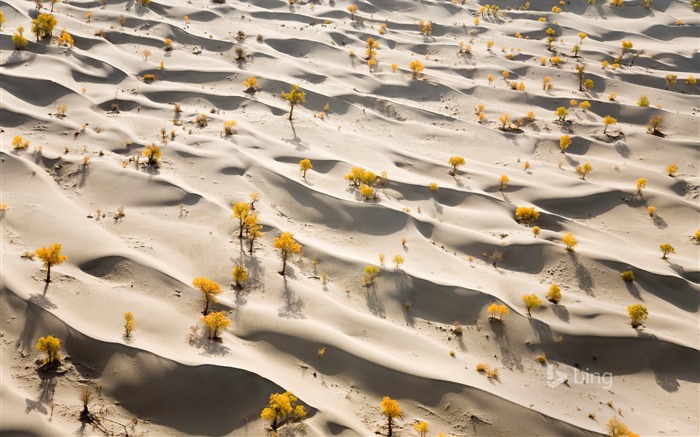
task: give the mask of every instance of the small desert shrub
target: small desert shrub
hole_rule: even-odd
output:
[[[565,245],[567,250],[569,251],[573,251],[575,246],[578,244],[578,241],[572,232],[568,232],[562,237],[562,241]]]
[[[249,77],[248,79],[244,80],[242,84],[245,88],[245,90],[250,92],[254,92],[259,90],[258,81],[256,77]]]
[[[157,145],[154,144],[147,146],[143,152],[143,156],[147,158],[147,166],[153,166],[157,167],[160,165],[160,161],[162,157],[162,151]]]
[[[143,80],[147,82],[152,81],[154,81],[156,78],[154,74],[148,73],[143,75]]]
[[[533,234],[535,238],[541,233],[541,228],[538,226],[534,226],[532,229]]]
[[[659,246],[659,247],[663,254],[661,259],[667,259],[667,255],[670,254],[675,254],[676,252],[674,247],[668,243],[664,243]]]
[[[237,121],[232,119],[233,120],[228,120],[223,122],[224,129],[224,133],[226,136],[230,136],[236,134],[235,127],[237,125]]]
[[[349,11],[351,15],[351,20],[355,20],[354,19],[355,14],[358,12],[358,5],[354,4],[347,6],[348,13]]]
[[[566,149],[571,145],[572,141],[569,135],[565,134],[560,137],[559,145],[562,153],[565,153]]]
[[[555,114],[558,118],[558,120],[563,122],[566,121],[566,117],[568,114],[568,109],[567,111],[566,107],[559,107],[555,112]]]
[[[499,378],[499,370],[496,368],[492,368],[486,371],[486,375],[488,379],[493,379],[498,380]]]
[[[20,26],[21,27],[18,27],[17,31],[13,33],[11,39],[14,45],[15,50],[19,51],[24,49],[24,47],[28,44],[28,40],[23,35],[24,28]]]
[[[482,373],[483,373],[487,372],[490,368],[487,364],[483,363],[478,363],[476,366],[476,371]]]
[[[534,207],[518,206],[520,207],[516,207],[515,216],[516,220],[520,222],[529,222],[534,221],[538,219],[540,214]]]
[[[591,103],[588,101],[583,101],[579,106],[585,113],[591,107]]]
[[[448,173],[451,174],[449,175],[456,176],[458,167],[465,165],[465,160],[463,157],[459,156],[451,156],[448,161],[448,163],[452,166],[452,170]]]
[[[627,307],[627,311],[630,318],[630,323],[633,328],[637,329],[644,324],[648,317],[648,310],[644,305],[640,304],[635,304]]]
[[[47,276],[45,280],[46,284],[47,283],[51,282],[50,275],[52,266],[61,264],[68,258],[61,254],[62,250],[62,244],[56,243],[57,244],[52,244],[48,247],[42,247],[36,250],[35,254],[43,263],[47,270]]]
[[[592,166],[590,163],[586,163],[582,165],[578,165],[575,169],[577,174],[580,176],[582,180],[585,180],[587,175],[592,171]]]
[[[370,286],[374,284],[374,282],[380,271],[379,267],[373,265],[369,265],[364,268],[363,285]]]
[[[541,299],[535,294],[526,295],[528,294],[522,296],[522,299],[526,306],[527,310],[528,316],[531,316],[531,310],[537,308],[542,304]]]
[[[435,192],[437,192],[439,189],[439,187],[437,183],[433,182],[432,181],[429,185],[429,187],[430,191]]]
[[[36,36],[37,42],[43,37],[50,36],[54,28],[58,23],[56,19],[53,15],[49,14],[41,13],[36,18],[32,20],[32,31]]]
[[[545,353],[541,353],[537,355],[536,360],[538,362],[541,364],[545,364],[547,360],[546,358],[546,354]]]
[[[648,107],[650,103],[648,97],[643,95],[642,97],[641,95],[637,102],[637,105],[641,107]]]
[[[637,195],[641,196],[643,193],[644,188],[646,188],[647,183],[647,179],[645,178],[638,178],[636,182]]]
[[[51,335],[47,335],[49,336],[39,338],[39,339],[36,345],[36,349],[41,352],[45,352],[47,356],[43,363],[46,365],[52,365],[56,363],[60,360],[60,354],[61,340]]]
[[[651,206],[651,205],[647,207],[647,212],[649,216],[653,217],[656,213],[657,208],[655,206]]]
[[[603,133],[605,134],[607,130],[608,127],[617,123],[617,119],[616,119],[609,115],[606,115],[603,119],[603,124],[604,122],[605,126]]]
[[[493,303],[486,310],[490,313],[489,320],[496,320],[495,314],[498,313],[499,315],[498,320],[502,321],[503,316],[509,315],[509,310],[507,306],[502,304],[500,305]]]
[[[546,296],[547,300],[555,304],[556,304],[560,301],[562,296],[560,287],[556,284],[552,284],[549,289]]]
[[[17,150],[21,150],[29,148],[30,142],[31,141],[23,139],[23,137],[19,135],[15,135],[17,136],[14,136],[11,143],[13,147],[13,149]]]
[[[631,270],[627,270],[620,273],[620,275],[621,279],[625,282],[633,282],[635,278],[634,276],[634,272]]]
[[[414,79],[419,77],[422,71],[424,71],[424,65],[418,60],[414,60],[409,63],[409,67],[413,73],[413,77]]]
[[[359,187],[359,192],[362,197],[366,200],[372,199],[376,197],[376,193],[374,189],[370,186],[363,184]]]
[[[64,29],[63,29],[58,39],[58,45],[61,46],[65,46],[74,47],[74,41],[71,35]]]
[[[662,116],[654,116],[649,119],[647,130],[651,133],[654,134],[659,134],[661,130],[663,122],[664,122],[664,117]]]
[[[639,435],[630,430],[625,424],[620,421],[615,416],[609,420],[607,424],[608,434],[611,437],[635,437]]]
[[[209,120],[207,115],[205,114],[201,114],[197,116],[196,120],[195,120],[198,126],[202,128],[207,126]]]
[[[289,120],[292,121],[293,111],[296,105],[303,104],[305,101],[305,92],[300,90],[299,85],[293,84],[289,92],[285,92],[281,93],[281,97],[289,102],[291,109],[290,108]]]
[[[301,172],[302,170],[302,176],[305,180],[307,172],[307,171],[313,168],[313,166],[310,160],[308,159],[302,159],[299,163],[299,168]]]
[[[665,170],[668,175],[673,177],[678,170],[679,169],[677,164],[673,163],[673,164],[668,165]]]
[[[126,312],[124,315],[124,333],[125,337],[129,338],[134,330],[136,325],[135,324],[134,315],[130,312]]]

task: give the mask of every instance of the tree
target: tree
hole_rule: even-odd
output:
[[[647,179],[645,178],[638,178],[636,182],[637,195],[641,196],[643,193],[643,189],[646,188],[647,183]]]
[[[546,296],[547,300],[555,304],[557,304],[561,299],[561,291],[560,287],[556,284],[552,284],[550,287]]]
[[[373,265],[369,265],[364,268],[363,284],[366,286],[370,286],[374,284],[374,281],[378,275],[380,271],[379,267]]]
[[[14,44],[14,48],[19,51],[24,49],[24,47],[28,44],[28,40],[23,35],[24,28],[22,26],[18,27],[16,32],[14,32],[11,38]]]
[[[248,273],[246,267],[238,263],[236,263],[233,268],[232,273],[233,278],[235,282],[235,286],[238,288],[241,288],[241,282],[245,281],[248,277]]]
[[[463,157],[459,156],[451,156],[448,161],[448,163],[452,166],[452,170],[449,173],[450,175],[455,176],[457,175],[457,168],[461,166],[465,165],[465,160]]]
[[[679,168],[677,164],[673,163],[668,165],[665,170],[668,175],[669,176],[674,177]]]
[[[677,75],[673,74],[669,74],[665,76],[666,84],[666,88],[664,89],[668,90],[669,89],[677,83]]]
[[[264,408],[261,413],[261,418],[271,422],[270,426],[275,431],[280,427],[289,422],[295,422],[303,420],[306,416],[306,411],[304,407],[298,403],[298,399],[288,391],[284,393],[275,393],[270,395],[268,407]]]
[[[291,107],[289,115],[289,120],[292,121],[293,111],[296,105],[305,103],[305,92],[300,90],[299,85],[293,84],[289,93],[284,92],[281,94],[282,98],[288,101]]]
[[[424,421],[419,421],[413,425],[413,429],[419,433],[421,437],[426,437],[428,430],[428,422]]]
[[[313,166],[310,160],[308,159],[302,159],[299,163],[299,167],[302,172],[303,176],[303,180],[304,178],[305,180],[307,171],[313,168]]]
[[[58,39],[58,45],[61,46],[65,46],[74,47],[74,41],[71,35],[64,29],[62,29],[61,34]]]
[[[44,362],[45,365],[49,366],[57,364],[60,358],[60,351],[61,341],[57,338],[51,335],[46,336],[48,337],[41,337],[38,341],[36,345],[36,349],[41,352],[45,352],[47,356]]]
[[[376,194],[374,189],[367,185],[363,184],[359,187],[359,191],[365,200],[368,200],[376,197]]]
[[[668,254],[675,254],[676,252],[674,247],[668,243],[664,243],[659,246],[659,247],[663,254],[662,259],[666,260]]]
[[[208,314],[209,306],[211,302],[216,303],[217,301],[217,296],[223,292],[219,284],[212,280],[205,277],[198,277],[193,280],[192,285],[199,290],[202,294],[205,302],[205,306],[203,312],[204,316]]]
[[[499,189],[502,191],[506,188],[506,184],[509,182],[509,179],[507,175],[501,175],[499,179],[500,185]]]
[[[243,81],[242,83],[245,88],[245,91],[253,93],[259,90],[258,81],[256,77],[249,77],[249,78]]]
[[[603,124],[604,122],[605,126],[603,133],[605,134],[607,132],[607,128],[611,125],[613,125],[617,123],[617,119],[616,119],[609,115],[606,115],[603,119]]]
[[[395,265],[396,269],[397,269],[397,271],[404,262],[404,258],[400,255],[398,254],[394,256],[393,260],[392,260]]]
[[[579,64],[575,67],[577,72],[579,83],[579,91],[584,91],[583,86],[584,77],[585,71],[585,65],[581,64]],[[574,57],[577,57],[577,50],[575,48]]]
[[[498,304],[494,302],[487,308],[487,310],[489,313],[490,314],[489,319],[495,319],[495,315],[498,311],[499,310],[499,306]]]
[[[562,153],[565,153],[565,150],[571,145],[572,141],[569,135],[567,134],[563,134],[565,135],[562,135],[559,142],[560,148]]]
[[[631,270],[627,270],[620,273],[620,275],[621,279],[625,282],[633,282],[634,280],[634,272]]]
[[[413,74],[412,78],[415,79],[419,77],[424,68],[423,64],[418,60],[414,60],[409,63],[409,68],[412,70]]]
[[[295,253],[299,253],[302,246],[294,240],[292,233],[288,232],[283,232],[279,237],[274,239],[274,247],[280,251],[280,255],[282,259],[283,263],[282,271],[278,273],[284,276],[286,271],[286,266],[289,255]]]
[[[50,0],[51,6],[50,13],[53,13],[54,11],[54,5],[57,3],[61,2],[63,0]]]
[[[576,169],[576,173],[580,176],[582,180],[585,180],[587,175],[592,171],[592,165],[589,163],[585,163],[582,165],[577,165]]]
[[[202,321],[207,329],[208,334],[208,338],[214,340],[220,339],[219,334],[230,325],[231,321],[230,319],[226,318],[226,311],[218,311],[202,316]]]
[[[351,16],[351,20],[354,21],[354,16],[358,11],[358,5],[354,4],[351,5],[347,7],[347,9],[350,12]]]
[[[246,202],[236,202],[232,208],[233,213],[231,217],[239,219],[239,234],[238,238],[241,239],[243,238],[243,232],[245,224],[246,219],[250,213],[251,209],[250,204]]]
[[[608,432],[609,437],[639,437],[639,435],[631,431],[625,424],[620,421],[615,417],[614,417],[609,420],[607,424]]]
[[[0,29],[2,28],[3,24],[7,21],[5,16],[4,12],[0,11]]]
[[[226,136],[230,136],[236,134],[235,127],[237,125],[237,121],[233,119],[230,120],[226,120],[223,124],[224,128],[224,133]]]
[[[150,144],[152,145],[147,146],[143,152],[143,156],[147,158],[147,165],[157,167],[160,165],[160,160],[162,157],[162,152],[160,148],[154,144]]]
[[[45,281],[47,283],[51,282],[50,275],[52,266],[61,264],[68,258],[61,254],[62,246],[60,243],[56,243],[49,246],[48,248],[44,247],[37,249],[35,253],[37,257],[42,260],[47,270],[47,275]]]
[[[661,134],[662,125],[664,121],[664,117],[660,115],[658,116],[652,116],[649,120],[648,126],[647,128],[650,133],[654,135],[658,135]]]
[[[32,20],[32,31],[36,36],[38,43],[42,37],[51,36],[52,31],[58,22],[54,16],[50,14],[41,13],[36,18]]]
[[[539,307],[542,303],[540,298],[535,294],[531,294],[529,295],[524,295],[523,294],[522,299],[526,306],[527,310],[528,317],[532,316],[531,315],[531,310]]]
[[[397,418],[402,416],[401,409],[397,401],[385,396],[380,404],[381,409],[383,415],[387,417],[388,423],[388,437],[392,437],[392,433],[393,419]]]
[[[534,207],[518,206],[515,211],[515,217],[517,221],[521,222],[525,222],[534,221],[538,219],[540,214]]]
[[[255,240],[264,236],[265,235],[262,231],[262,226],[256,223],[249,226],[248,229],[249,249],[249,253],[253,254],[253,249]]]
[[[124,325],[125,337],[130,338],[131,334],[135,328],[135,322],[134,317],[132,313],[128,311],[128,312],[124,313],[124,318],[125,320]]]
[[[566,121],[566,117],[568,114],[568,109],[567,111],[566,107],[560,107],[555,111],[555,115],[557,115],[559,121],[564,122]]]
[[[632,327],[636,329],[644,324],[648,317],[648,310],[644,305],[640,304],[635,304],[627,307],[627,311],[630,318],[630,323]]]
[[[568,232],[562,237],[562,241],[565,245],[567,250],[569,251],[573,251],[574,247],[578,244],[578,241],[572,232]]]

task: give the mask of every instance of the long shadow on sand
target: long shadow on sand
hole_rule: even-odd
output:
[[[521,358],[512,348],[509,337],[505,329],[503,322],[493,320],[489,322],[492,330],[495,334],[495,338],[500,350],[501,361],[503,366],[511,370],[515,369],[523,372],[524,370]]]
[[[281,295],[283,302],[283,307],[279,309],[278,314],[280,317],[300,319],[305,318],[301,311],[302,311],[304,304],[300,299],[296,297],[295,293],[289,286],[286,276],[283,279],[283,287]]]
[[[568,253],[575,270],[575,274],[577,278],[579,288],[585,291],[589,295],[593,296],[593,280],[591,275],[587,268],[580,262],[578,254],[573,251],[569,251]]]
[[[366,289],[366,300],[367,306],[371,313],[375,316],[385,318],[386,316],[386,312],[384,307],[378,295],[377,290],[376,284],[372,284],[365,287]]]

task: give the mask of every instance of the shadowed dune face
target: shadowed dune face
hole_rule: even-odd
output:
[[[5,0],[0,49],[1,330],[2,435],[86,435],[77,420],[80,388],[100,389],[91,409],[139,421],[134,435],[256,436],[270,431],[259,415],[273,392],[292,391],[308,409],[305,427],[284,426],[279,436],[389,434],[378,404],[385,395],[399,400],[404,414],[394,422],[396,435],[408,436],[417,420],[430,422],[429,435],[603,436],[609,419],[617,416],[639,434],[690,435],[698,431],[698,318],[700,273],[697,242],[700,148],[698,97],[698,20],[688,2],[654,0],[649,8],[634,2],[563,3],[502,4],[491,14],[482,2],[363,1],[353,13],[341,2],[171,0],[166,2],[64,2],[53,5],[58,23],[51,37],[35,41],[30,21],[52,4]],[[232,322],[212,341],[202,323],[203,294],[191,284],[198,276],[214,280],[223,290],[209,305]],[[51,374],[36,371],[38,338],[51,334],[62,339],[63,368]],[[51,283],[35,250],[59,242],[67,261],[51,267]],[[236,203],[248,203],[260,226],[255,241],[232,213]],[[302,248],[283,257],[274,241],[284,232],[291,232]],[[354,186],[344,177],[358,166],[383,177]],[[643,304],[649,315],[637,329],[630,327],[629,305]],[[612,387],[576,380],[580,374],[611,374]],[[550,365],[569,376],[568,384],[548,386]],[[12,35],[20,25],[29,41],[24,51],[14,50]],[[539,211],[537,220],[515,220],[521,205]],[[292,113],[288,94],[294,84],[305,94]],[[74,36],[75,47],[57,45],[62,28]],[[555,305],[545,296],[553,283],[559,285],[562,297]],[[233,266],[245,266],[248,277],[235,284]],[[135,331],[125,335],[125,312],[134,315]],[[528,310],[522,297],[532,293],[542,302]],[[593,84],[581,90],[576,65]],[[481,364],[499,372],[498,378],[475,370]],[[648,129],[651,117],[663,117],[656,133]],[[577,241],[566,250],[563,236],[570,231]],[[494,304],[508,310],[499,317],[488,309]],[[570,135],[571,146],[561,151],[561,136]],[[624,283],[619,273],[630,270],[635,280]],[[557,38],[547,50],[548,27]],[[664,242],[675,249],[661,259]],[[156,145],[162,156],[147,162]],[[312,163],[302,178],[301,160]],[[604,116],[617,119],[605,129]],[[465,159],[455,170],[452,157]],[[623,40],[634,44],[622,54]]]

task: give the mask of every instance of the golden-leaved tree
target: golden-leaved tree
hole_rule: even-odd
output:
[[[218,283],[212,280],[205,277],[198,277],[193,280],[192,285],[199,290],[202,294],[205,302],[205,306],[203,312],[204,316],[208,314],[210,303],[214,303],[217,302],[217,295],[221,294],[223,291]]]
[[[282,98],[288,101],[291,107],[289,115],[289,120],[292,121],[293,111],[296,105],[305,103],[305,92],[300,90],[298,85],[294,84],[289,92],[285,92],[281,93]]]
[[[44,362],[48,366],[56,364],[60,358],[60,354],[59,352],[61,344],[60,339],[50,335],[46,337],[41,337],[38,341],[36,345],[36,349],[41,352],[45,352],[47,356]]]
[[[47,275],[45,281],[47,283],[51,282],[50,276],[51,270],[52,265],[58,265],[64,262],[68,258],[64,255],[61,255],[62,245],[58,243],[49,246],[40,248],[35,251],[36,256],[40,258],[43,262],[47,270]]]
[[[219,340],[221,332],[231,324],[231,320],[226,317],[226,311],[216,311],[203,316],[202,317],[202,321],[207,330],[208,338],[214,340]]]
[[[270,421],[271,428],[276,431],[280,427],[287,423],[297,422],[303,420],[307,414],[304,406],[298,403],[298,399],[288,391],[284,393],[274,393],[270,395],[268,406],[261,411],[261,418]]]
[[[289,232],[283,232],[279,237],[274,239],[274,247],[280,251],[280,255],[282,259],[283,263],[282,269],[279,273],[284,276],[286,271],[286,268],[288,257],[292,254],[301,252],[301,245],[293,238],[293,234]]]
[[[401,409],[397,401],[385,396],[380,404],[381,409],[383,415],[387,417],[388,423],[388,437],[392,437],[393,427],[393,420],[402,416]]]

